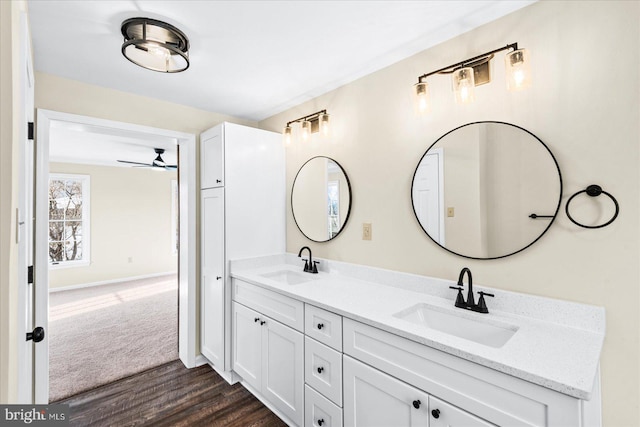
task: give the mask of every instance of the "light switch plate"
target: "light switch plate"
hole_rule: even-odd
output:
[[[372,240],[372,224],[370,223],[363,223],[363,232],[362,239],[365,240]]]

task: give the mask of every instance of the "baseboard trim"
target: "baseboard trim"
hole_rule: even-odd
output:
[[[200,353],[197,357],[196,355],[195,363],[195,367],[199,367],[209,363],[209,362],[206,358],[206,357],[201,354]]]
[[[83,284],[73,285],[61,287],[49,287],[49,293],[86,288],[111,284],[120,282],[136,280],[151,278],[174,274],[178,273],[175,271],[169,271],[171,272],[166,272],[144,275],[128,277],[121,278],[95,282]]]

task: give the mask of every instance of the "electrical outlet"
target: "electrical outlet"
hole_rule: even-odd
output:
[[[454,207],[448,207],[447,210],[447,217],[452,217],[456,216],[454,214]]]
[[[362,239],[365,240],[372,240],[372,224],[370,223],[363,223],[363,230]]]

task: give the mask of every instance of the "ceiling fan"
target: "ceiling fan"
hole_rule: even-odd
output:
[[[165,163],[161,156],[166,150],[159,148],[153,148],[157,156],[152,163],[144,163],[122,160],[117,160],[118,162],[136,165],[132,167],[150,167],[161,168],[167,170],[176,170],[178,165],[169,165]]]

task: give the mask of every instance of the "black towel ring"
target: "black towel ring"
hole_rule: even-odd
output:
[[[617,217],[619,213],[619,205],[617,201],[614,196],[609,193],[605,191],[598,185],[589,185],[586,189],[575,193],[568,200],[566,204],[565,211],[569,219],[575,224],[581,227],[591,229],[595,229],[604,227],[612,223]],[[571,201],[577,196],[582,193],[586,193],[592,197],[596,197],[602,194],[607,195],[613,202],[615,206],[615,213],[611,219],[607,222],[603,224],[594,226],[585,225],[578,222],[571,217],[569,210],[569,206]]]

